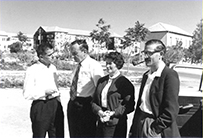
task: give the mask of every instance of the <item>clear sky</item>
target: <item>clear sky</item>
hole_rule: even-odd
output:
[[[101,17],[106,21],[106,23],[111,25],[111,32],[114,32],[120,35],[124,35],[126,29],[134,26],[135,22],[138,21],[145,24],[145,27],[149,27],[159,22],[161,22],[179,27],[187,32],[192,34],[202,17],[202,0],[73,0],[32,0],[0,0],[0,30],[12,33],[16,33],[20,31],[26,34],[34,34],[37,29],[41,26],[59,26],[57,27],[92,31],[92,30],[96,28],[96,24]]]

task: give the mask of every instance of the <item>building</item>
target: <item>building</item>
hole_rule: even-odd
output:
[[[54,45],[56,50],[59,51],[63,50],[66,43],[68,43],[76,39],[82,38],[87,40],[88,43],[89,41],[89,32],[87,31],[81,30],[77,30],[62,28],[55,26],[56,27],[40,26],[35,33],[33,39],[34,37],[34,45],[36,45],[36,46],[44,41],[48,41]]]
[[[125,53],[130,53],[134,55],[141,52],[143,49],[143,42],[139,43],[136,43],[124,50],[122,48],[122,41],[123,37],[115,33],[111,33],[111,37],[112,43],[109,44],[107,50],[106,46],[101,46],[98,44],[94,44],[92,40],[91,41],[90,32],[92,31],[80,30],[63,28],[55,26],[54,27],[46,26],[40,26],[34,34],[34,36],[32,35],[25,35],[28,37],[27,44],[23,46],[23,49],[27,49],[28,50],[33,48],[33,46],[37,46],[39,44],[43,41],[48,41],[52,43],[54,43],[56,50],[60,52],[61,51],[63,50],[66,43],[69,43],[77,39],[86,39],[87,42],[89,46],[89,52],[98,53],[105,53],[109,50],[114,50],[121,51]],[[147,39],[153,39],[151,38],[163,40],[162,41],[166,44],[164,45],[169,46],[175,45],[180,42],[181,42],[184,48],[188,48],[192,43],[192,35],[183,30],[178,27],[159,22],[159,23],[155,24],[148,28],[151,33],[150,34]],[[8,51],[8,45],[18,41],[17,34],[13,33],[9,33],[2,31],[0,31],[0,50],[4,51]]]
[[[11,50],[7,47],[13,43],[17,42],[18,41],[19,41],[17,37],[17,33],[9,33],[4,31],[0,31],[0,50],[3,51],[7,51]],[[27,35],[25,34],[28,38],[26,42],[27,43],[23,45],[23,50],[31,50],[33,47],[33,39],[32,35]]]
[[[159,22],[160,23],[157,23],[148,28],[151,33],[150,34],[148,37],[148,39],[152,39],[152,38],[156,39],[160,39],[166,46],[172,46],[177,44],[178,43],[182,43],[182,47],[184,48],[188,48],[192,43],[192,35],[178,27],[171,25]]]
[[[90,33],[91,31],[82,30],[70,29],[58,27],[56,26],[52,27],[44,26],[40,26],[34,34],[34,45],[36,46],[44,41],[44,42],[48,42],[47,41],[53,44],[54,45],[56,50],[60,53],[60,51],[63,51],[65,44],[70,43],[75,40],[78,39],[85,39],[89,46],[89,52],[98,53],[103,53],[107,51],[106,47],[101,47],[100,45],[94,44],[91,37],[90,38]],[[121,42],[121,36],[115,33],[112,33],[111,38],[113,38],[112,44],[111,45],[115,47],[119,46],[119,45]]]

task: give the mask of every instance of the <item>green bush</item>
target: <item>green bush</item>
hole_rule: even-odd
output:
[[[53,64],[55,65],[58,70],[73,70],[75,66],[75,65],[72,64],[64,60],[56,60],[58,59],[54,60]]]
[[[58,77],[60,77],[58,79],[58,83],[59,87],[65,88],[70,87],[71,83],[70,79],[71,80],[70,76],[72,75],[65,73],[60,73]]]
[[[3,70],[25,70],[23,65],[19,65],[21,64],[14,62],[8,63],[10,62],[4,62],[4,60],[1,60],[0,63],[0,69]]]
[[[34,52],[30,51],[24,51],[22,52],[16,53],[16,57],[17,57],[21,64],[25,64],[26,66],[30,64],[34,61],[37,60],[36,54]]]
[[[37,57],[35,52],[31,51],[22,51],[24,52],[12,53],[2,53],[1,58],[2,56],[0,63],[0,69],[3,70],[26,70],[26,67],[31,65],[37,62]],[[53,63],[57,68],[59,70],[74,70],[72,69],[76,66],[72,64],[65,60],[61,60],[58,58],[59,59],[54,59],[54,63]],[[15,59],[15,62],[6,62],[3,57],[12,58],[10,59]]]
[[[0,88],[22,88],[23,86],[23,81],[24,77],[22,76],[6,76],[2,77],[1,75],[0,86]]]
[[[22,51],[22,46],[21,42],[16,42],[12,44],[7,47],[10,48],[10,52],[12,53],[16,53]]]
[[[0,78],[0,88],[23,88],[24,79],[24,75],[22,74],[23,75],[18,75],[12,74],[14,75],[10,74],[12,75],[1,75]],[[60,88],[65,88],[69,87],[71,83],[70,80],[70,75],[71,77],[70,73],[59,73],[58,83]]]

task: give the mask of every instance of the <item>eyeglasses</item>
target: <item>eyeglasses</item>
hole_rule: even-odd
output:
[[[55,52],[55,51],[49,54],[46,54],[47,57],[48,55],[48,57],[53,55]]]
[[[161,51],[152,51],[154,52],[148,51],[143,51],[144,55],[151,56],[155,53],[159,52]]]

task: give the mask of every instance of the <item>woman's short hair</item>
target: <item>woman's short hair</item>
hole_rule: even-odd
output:
[[[39,57],[42,55],[46,55],[47,48],[48,49],[53,49],[53,45],[49,43],[44,43],[40,44],[36,49],[37,55]]]
[[[111,59],[118,69],[121,69],[122,68],[124,64],[124,60],[122,55],[118,52],[112,52],[108,53],[105,57],[105,59]]]

